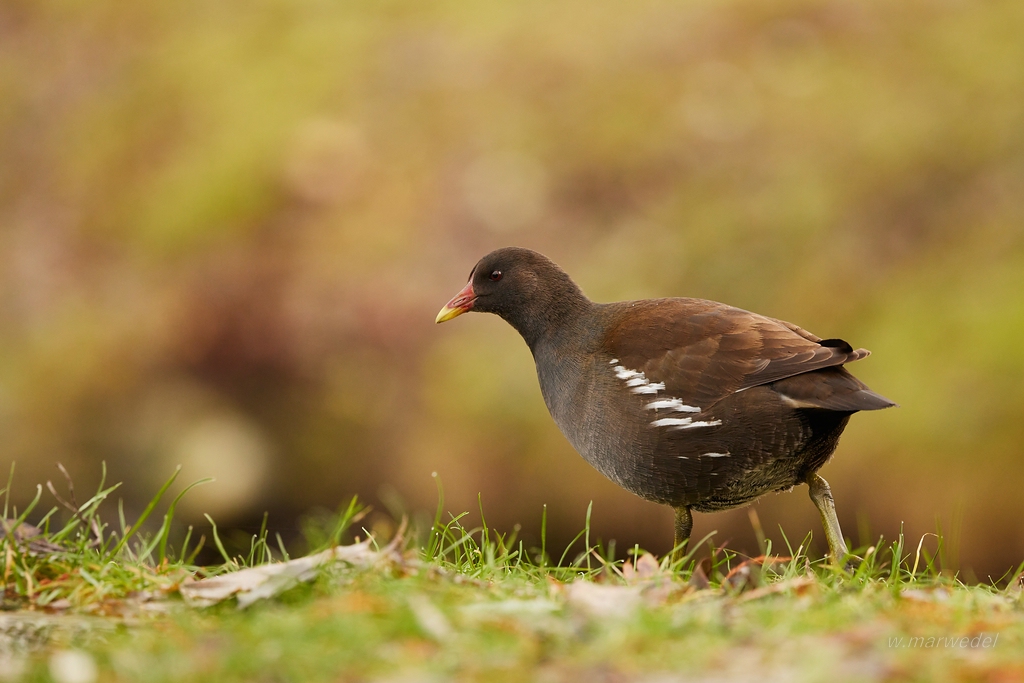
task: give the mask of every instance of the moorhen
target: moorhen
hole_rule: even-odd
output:
[[[440,310],[435,322],[441,323],[469,311],[496,313],[523,336],[534,357],[542,394],[549,411],[563,434],[588,462],[615,483],[645,499],[672,506],[675,511],[675,547],[677,554],[692,530],[692,511],[711,512],[748,504],[768,492],[786,491],[803,482],[821,515],[831,555],[838,563],[848,554],[828,483],[817,473],[833,453],[851,414],[858,411],[883,409],[896,405],[853,377],[843,365],[870,355],[840,339],[822,339],[793,324],[711,301],[692,298],[665,298],[601,304],[590,301],[563,270],[543,255],[528,249],[509,247],[485,255],[472,270],[468,284]]]

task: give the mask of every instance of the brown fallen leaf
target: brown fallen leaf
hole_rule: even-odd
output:
[[[638,558],[635,558],[633,562],[626,561],[618,572],[628,585],[650,582],[654,580],[673,577],[671,573],[663,570],[655,556],[649,553],[645,553]]]
[[[814,589],[818,584],[817,580],[813,577],[804,575],[766,585],[743,593],[739,598],[740,602],[745,602],[762,598],[771,595],[782,593],[793,593],[797,595],[802,595]]]
[[[697,564],[694,569],[687,584],[697,590],[705,590],[710,588],[710,582],[701,563]]]
[[[449,638],[453,631],[451,624],[443,612],[425,595],[415,594],[408,597],[408,604],[418,625],[428,635],[437,641],[442,642]]]
[[[899,594],[901,598],[908,600],[927,603],[936,602],[945,602],[951,597],[951,593],[950,589],[944,586],[936,586],[925,588],[911,588],[901,590]]]
[[[384,562],[401,563],[401,556],[398,550],[403,536],[399,533],[389,545],[379,550],[373,550],[371,538],[352,545],[335,547],[316,554],[284,562],[257,566],[226,574],[181,584],[178,590],[189,605],[205,607],[233,597],[237,599],[238,607],[242,609],[261,599],[270,598],[300,583],[311,581],[317,574],[320,567],[332,562],[343,562],[361,568],[371,567]]]
[[[723,582],[723,586],[735,592],[739,592],[756,588],[763,583],[763,568],[773,569],[778,566],[783,566],[793,559],[788,557],[768,556],[761,555],[744,561],[728,573]]]
[[[604,618],[621,619],[632,615],[641,603],[641,586],[604,585],[585,580],[579,580],[566,585],[564,589],[567,605],[593,618],[600,619]]]
[[[13,519],[0,519],[0,538],[12,538],[18,545],[33,555],[46,555],[67,551],[65,547],[52,542],[42,536],[42,530],[30,524]]]

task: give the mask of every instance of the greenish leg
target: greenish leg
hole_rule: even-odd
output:
[[[692,514],[689,507],[684,506],[675,508],[675,532],[673,556],[673,561],[681,559],[683,555],[683,544],[688,541],[691,533],[693,524]]]
[[[825,479],[816,474],[811,474],[806,481],[809,487],[809,494],[821,516],[831,556],[838,565],[849,553],[843,537],[836,513],[834,500],[829,485]]]

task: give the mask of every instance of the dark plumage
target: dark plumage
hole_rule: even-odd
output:
[[[520,332],[533,353],[544,401],[558,426],[579,453],[608,478],[641,497],[676,509],[676,548],[690,536],[692,510],[708,512],[744,505],[770,491],[783,491],[805,482],[822,516],[832,555],[838,559],[847,554],[828,485],[817,473],[832,454],[852,412],[892,407],[894,403],[870,390],[842,366],[870,354],[839,339],[824,340],[792,324],[711,301],[688,298],[670,298],[601,304],[589,301],[564,271],[538,252],[509,247],[488,254],[473,268],[468,285],[439,312],[437,323],[471,310],[498,314]]]

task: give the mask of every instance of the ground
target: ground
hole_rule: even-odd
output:
[[[166,544],[173,508],[156,534],[142,539],[130,532],[143,521],[112,531],[100,523],[92,501],[62,529],[35,528],[10,517],[0,547],[6,560],[4,610],[0,615],[0,681],[55,681],[59,683],[102,681],[378,681],[415,683],[437,681],[608,681],[639,682],[776,680],[795,681],[1024,681],[1024,606],[1018,569],[997,585],[964,585],[920,544],[876,544],[841,566],[805,555],[803,546],[749,560],[703,543],[675,563],[640,552],[617,562],[590,545],[585,529],[576,553],[554,562],[544,549],[530,549],[485,527],[464,529],[459,518],[437,519],[421,536],[403,527],[387,546],[373,539],[341,543],[360,510],[353,504],[325,526],[317,551],[293,560],[270,550],[265,534],[254,539],[247,553],[226,556],[219,567],[189,565],[186,543],[176,561]]]

